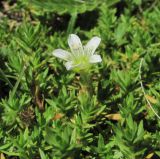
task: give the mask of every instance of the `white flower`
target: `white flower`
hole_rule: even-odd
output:
[[[53,51],[53,55],[66,61],[64,65],[65,65],[66,69],[69,70],[73,69],[77,71],[83,70],[89,68],[90,64],[95,63],[101,62],[102,60],[100,55],[95,54],[95,51],[98,46],[99,46],[101,39],[98,37],[94,37],[88,42],[86,46],[83,47],[80,38],[76,35],[74,34],[70,34],[68,39],[68,43],[70,47],[71,52],[66,51],[62,49],[57,49]]]

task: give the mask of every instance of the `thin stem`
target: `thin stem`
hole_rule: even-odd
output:
[[[94,89],[93,88],[91,77],[89,73],[87,72],[82,72],[80,73],[81,83],[81,87],[82,91],[87,93],[90,97],[92,97]]]
[[[142,58],[140,63],[139,70],[139,75],[141,88],[145,98],[148,104],[153,112],[157,117],[159,120],[160,118],[160,117],[156,112],[152,106],[149,101],[146,97],[146,95],[144,87],[142,82],[141,71],[143,60],[143,58]]]
[[[26,66],[23,66],[18,78],[16,84],[15,82],[15,87],[14,85],[11,95],[12,99],[16,93],[17,90],[19,85],[24,73],[25,67]]]
[[[67,35],[68,35],[73,32],[74,27],[77,19],[77,12],[76,11],[72,13],[71,16],[68,26],[67,31]]]
[[[3,77],[5,82],[8,83],[9,87],[12,88],[13,88],[13,85],[12,84],[5,74],[1,68],[0,69],[0,73]]]

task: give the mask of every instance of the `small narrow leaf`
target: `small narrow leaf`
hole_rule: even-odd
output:
[[[39,151],[41,159],[47,159],[47,158],[42,150],[39,148]]]
[[[0,159],[6,159],[3,153],[0,154]]]
[[[151,96],[146,94],[145,97],[146,98],[152,103],[155,104],[159,103],[158,102],[155,98]]]
[[[106,115],[107,118],[111,120],[116,120],[117,121],[121,120],[122,117],[120,117],[122,116],[118,113],[114,114],[110,114]]]

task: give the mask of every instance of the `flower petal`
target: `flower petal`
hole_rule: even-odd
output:
[[[80,39],[77,35],[73,34],[70,34],[68,39],[68,43],[70,47],[71,51],[73,54],[73,55],[80,56],[84,53],[83,47]]]
[[[101,38],[97,37],[93,37],[87,44],[84,48],[85,53],[90,54],[88,55],[93,55],[95,51],[99,45],[101,40]]]
[[[92,55],[89,60],[90,63],[97,63],[102,61],[102,59],[100,55]]]
[[[71,70],[74,66],[73,67],[73,62],[71,61],[69,61],[64,64],[67,70]]]
[[[56,57],[60,58],[64,60],[69,60],[71,56],[71,54],[69,52],[62,49],[57,49],[53,51],[52,54]]]

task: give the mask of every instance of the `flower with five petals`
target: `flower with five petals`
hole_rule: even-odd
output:
[[[95,54],[95,51],[99,45],[101,40],[99,37],[94,37],[83,47],[80,39],[77,35],[73,34],[70,34],[68,40],[68,42],[71,52],[66,51],[62,49],[57,49],[53,51],[53,55],[56,57],[60,58],[66,61],[64,64],[67,70],[73,70],[77,72],[83,70],[87,69],[92,65],[90,64],[101,62],[102,60],[100,55]]]

